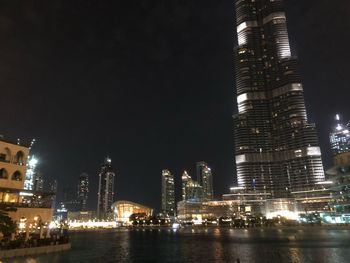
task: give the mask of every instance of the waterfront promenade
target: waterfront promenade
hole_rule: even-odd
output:
[[[68,263],[72,262],[79,263],[93,262],[97,263],[128,262],[236,262],[238,258],[242,262],[252,262],[265,263],[269,262],[294,263],[307,263],[311,262],[326,263],[330,262],[345,263],[350,257],[350,228],[344,227],[284,227],[241,229],[209,227],[191,227],[175,230],[168,228],[121,228],[103,232],[94,231],[71,233],[72,248],[70,251],[25,258],[17,258],[13,260],[4,260],[3,263],[44,263],[48,262],[57,263]]]

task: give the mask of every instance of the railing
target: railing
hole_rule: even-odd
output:
[[[0,208],[10,209],[13,208],[51,208],[51,203],[46,204],[44,203],[28,203],[10,202],[0,202]]]

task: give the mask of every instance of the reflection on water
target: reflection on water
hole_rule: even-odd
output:
[[[69,251],[33,257],[3,260],[4,263],[85,263],[90,262],[99,263],[122,262],[235,262],[238,258],[241,263],[250,262],[265,263],[270,262],[293,263],[307,263],[316,262],[320,263],[333,262],[343,263],[349,262],[350,254],[350,230],[338,230],[306,228],[302,229],[295,228],[279,229],[274,228],[256,229],[202,228],[188,228],[175,230],[164,228],[160,229],[120,229],[113,231],[93,232],[73,233],[71,237],[73,249]]]

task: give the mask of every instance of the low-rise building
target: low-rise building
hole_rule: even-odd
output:
[[[117,221],[123,224],[127,224],[129,221],[130,216],[134,214],[143,214],[147,217],[152,216],[153,214],[153,209],[144,205],[139,204],[134,202],[123,200],[122,200],[115,202],[112,206],[112,210],[114,211],[115,217]]]
[[[47,224],[51,223],[53,211],[51,207],[53,194],[41,191],[27,190],[24,189],[24,183],[29,152],[29,147],[24,146],[0,139],[0,209],[7,212],[10,217],[22,228],[31,228],[39,224]]]

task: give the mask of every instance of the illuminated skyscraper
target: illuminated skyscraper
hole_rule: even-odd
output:
[[[203,200],[205,201],[209,201],[213,200],[213,187],[212,172],[210,167],[206,166],[205,166],[202,172],[202,184],[201,184],[203,191]]]
[[[169,215],[175,215],[175,194],[174,177],[169,170],[165,169],[166,170],[162,170],[162,212]]]
[[[34,181],[33,190],[42,192],[43,191],[44,181],[42,173],[40,171],[36,171],[34,174]]]
[[[297,59],[291,54],[285,14],[282,0],[235,0],[236,24],[238,43],[234,50],[235,57],[236,86],[238,109],[238,114],[234,115],[235,153],[238,186],[247,190],[271,193],[273,197],[288,197],[291,192],[312,188],[316,182],[324,181],[324,173],[320,150],[315,125],[308,122],[303,95],[303,87],[297,65]]]
[[[187,171],[184,171],[182,175],[182,199],[183,201],[187,200],[186,195],[186,187],[188,182],[192,180],[190,176],[188,175]]]
[[[330,141],[333,154],[334,155],[336,155],[350,151],[350,139],[349,124],[345,125],[340,121],[340,117],[337,113],[336,118],[336,125],[330,134]]]
[[[79,178],[78,187],[78,196],[79,210],[82,211],[86,211],[87,209],[87,204],[89,189],[89,179],[88,174],[84,173],[82,173]]]
[[[192,178],[188,175],[187,171],[184,171],[182,177],[182,200],[185,201],[191,200],[194,201],[202,201],[203,197],[203,189],[201,185],[196,181],[192,180]]]
[[[108,157],[106,157],[104,163],[101,168],[99,175],[98,201],[97,208],[97,215],[99,219],[107,219],[111,217],[112,213],[112,206],[114,199],[114,185],[115,173],[113,172],[113,168],[111,164],[111,159]]]

